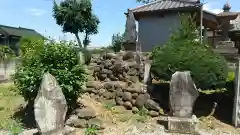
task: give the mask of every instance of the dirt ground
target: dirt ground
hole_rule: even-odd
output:
[[[133,132],[137,135],[156,135],[152,133],[158,131],[157,135],[174,135],[164,132],[164,126],[157,124],[157,120],[161,117],[152,118],[144,115],[134,114],[130,111],[126,110],[122,107],[118,106],[113,106],[105,103],[101,103],[93,99],[88,95],[84,94],[79,100],[80,103],[86,106],[88,106],[95,110],[98,118],[104,123],[105,129],[99,132],[99,135],[134,135]],[[23,103],[23,99],[15,93],[9,90],[12,86],[11,82],[6,84],[0,86],[0,128],[1,129],[6,129],[12,131],[16,133],[20,131],[24,128],[21,123],[17,120],[10,117],[15,113],[16,109]],[[237,129],[230,125],[225,122],[222,122],[214,117],[200,117],[199,129],[198,129],[201,133],[201,135],[240,135],[240,129]],[[84,135],[86,129],[78,129],[75,135]],[[228,110],[227,108],[223,110]]]
[[[102,131],[98,133],[101,135],[130,135],[128,131],[131,130],[139,130],[146,133],[143,135],[155,135],[150,133],[152,133],[156,130],[160,130],[158,134],[167,135],[178,135],[176,134],[165,133],[164,128],[162,125],[157,124],[157,120],[161,118],[159,117],[153,118],[142,116],[137,115],[139,114],[132,114],[131,111],[125,110],[123,107],[117,106],[109,108],[106,108],[102,103],[98,102],[93,99],[88,95],[83,95],[81,99],[79,99],[79,103],[80,102],[85,106],[86,106],[90,107],[94,109],[97,115],[97,117],[103,121],[105,127],[107,127]],[[199,132],[203,135],[240,135],[240,129],[237,129],[230,125],[224,123],[220,121],[213,117],[201,117],[200,120],[198,127]],[[78,130],[78,131],[76,135],[83,135],[84,133],[84,129]]]

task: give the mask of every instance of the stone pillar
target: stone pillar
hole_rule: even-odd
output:
[[[228,30],[229,32],[230,25],[230,21],[227,21],[226,24],[224,24],[222,31],[222,40],[225,41],[229,41]]]
[[[234,97],[233,115],[232,117],[233,121],[233,125],[236,127],[239,127],[240,125],[240,58],[238,58],[236,71],[235,74],[235,84],[234,82],[235,87],[233,88],[235,88]]]

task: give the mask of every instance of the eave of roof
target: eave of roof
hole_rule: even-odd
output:
[[[4,34],[9,35],[16,36],[20,37],[33,36],[43,37],[41,34],[32,29],[25,28],[21,27],[15,27],[3,25],[0,25],[0,29],[3,33],[4,31]]]

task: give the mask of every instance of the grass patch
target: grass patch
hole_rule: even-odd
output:
[[[19,95],[15,93],[17,92],[11,90],[13,86],[13,84],[11,83],[3,83],[5,84],[0,84],[0,129],[2,129],[10,131],[16,134],[22,131],[23,127],[21,123],[17,120],[12,118],[13,115],[16,109],[17,108],[18,108],[21,103],[25,103],[24,102],[23,98]]]
[[[104,108],[106,108],[108,110],[113,110],[111,109],[115,106],[117,106],[111,102],[106,102],[103,104]]]

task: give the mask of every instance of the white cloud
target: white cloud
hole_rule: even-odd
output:
[[[36,16],[40,16],[46,13],[46,10],[34,8],[30,8],[29,10],[28,8],[28,12],[32,15]]]
[[[203,5],[203,9],[217,14],[223,11],[221,8],[214,8],[212,7],[213,3],[207,3]]]

